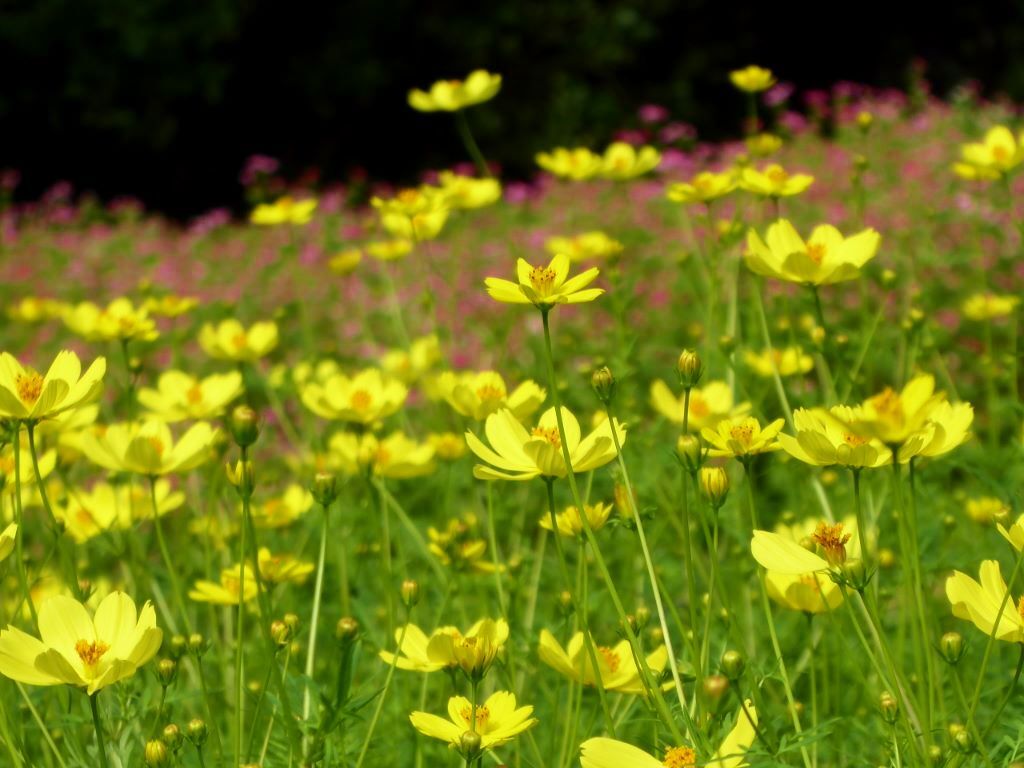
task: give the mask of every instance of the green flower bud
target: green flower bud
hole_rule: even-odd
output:
[[[197,748],[202,747],[206,740],[208,735],[208,730],[205,721],[199,718],[194,718],[188,724],[186,730],[187,737]]]
[[[742,653],[736,650],[727,650],[723,655],[721,659],[721,668],[724,674],[729,681],[734,682],[738,680],[742,675],[745,669],[745,659]]]
[[[697,385],[703,374],[703,364],[698,352],[691,350],[683,350],[679,357],[677,367],[681,386],[685,389],[691,389]]]
[[[146,743],[144,751],[145,764],[150,768],[158,768],[162,766],[166,766],[170,764],[170,757],[168,749],[165,743],[159,740],[151,740]]]
[[[946,632],[940,639],[939,644],[940,651],[944,659],[951,665],[956,665],[962,658],[966,650],[965,642],[962,635],[958,632]]]
[[[260,430],[259,417],[255,410],[245,404],[235,408],[230,415],[229,422],[230,433],[239,447],[248,447],[255,443],[259,435]]]
[[[606,404],[610,402],[614,395],[616,385],[616,381],[610,369],[606,366],[593,371],[591,382],[592,386],[598,398],[601,402]]]
[[[331,506],[338,496],[337,485],[337,480],[335,474],[324,472],[320,472],[316,474],[310,490],[314,498],[322,507],[326,508]]]

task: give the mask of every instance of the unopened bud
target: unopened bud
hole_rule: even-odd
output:
[[[400,589],[401,599],[406,608],[411,608],[419,602],[420,594],[420,584],[416,581],[411,579],[407,579],[403,581]]]
[[[175,723],[171,723],[165,726],[161,734],[161,739],[171,751],[176,753],[181,748],[183,741],[183,735],[179,727]]]
[[[166,688],[174,682],[177,674],[177,663],[174,659],[168,658],[164,658],[159,661],[157,665],[157,673],[162,686]]]
[[[180,658],[184,654],[187,649],[187,642],[185,636],[176,634],[170,638],[168,651],[171,658],[176,659]]]
[[[949,665],[956,665],[962,658],[965,652],[966,648],[963,637],[959,632],[946,632],[940,639],[939,646],[941,654]]]
[[[572,615],[574,611],[573,598],[571,592],[564,590],[558,594],[558,607],[560,612],[564,617],[568,617]]]
[[[683,350],[679,357],[677,367],[681,386],[685,389],[689,390],[696,386],[700,380],[703,374],[703,364],[698,352],[691,350]]]
[[[270,630],[270,635],[278,647],[282,648],[286,646],[291,642],[292,636],[292,631],[282,620],[276,620],[271,623]]]
[[[860,558],[846,560],[841,566],[841,573],[847,584],[859,592],[863,592],[870,582],[871,576],[863,559]]]
[[[475,731],[469,730],[462,734],[459,741],[459,750],[468,763],[472,763],[474,758],[480,753],[482,746],[482,737]]]
[[[336,627],[336,638],[341,641],[346,642],[351,642],[358,636],[359,630],[359,625],[355,618],[349,617],[344,617],[338,620]]]
[[[704,678],[702,682],[702,697],[709,711],[713,713],[717,713],[719,708],[726,698],[730,685],[728,678],[720,674],[714,674]]]
[[[872,113],[866,110],[862,110],[857,115],[856,119],[858,127],[863,131],[866,132],[871,129],[874,119]]]
[[[591,384],[599,400],[603,403],[608,404],[613,398],[616,385],[616,381],[610,369],[606,365],[594,371],[592,375]]]
[[[297,614],[289,612],[284,615],[282,619],[286,626],[295,634],[301,625],[301,621]]]
[[[953,744],[956,751],[962,754],[969,754],[975,751],[976,744],[974,739],[970,732],[965,728],[957,732],[953,739]]]
[[[742,653],[736,650],[728,650],[723,655],[721,661],[721,670],[730,682],[736,682],[742,675],[745,669],[745,659]]]
[[[146,743],[144,751],[145,763],[150,768],[158,768],[170,764],[170,757],[168,748],[163,741],[157,740],[151,740]]]
[[[701,491],[713,509],[717,512],[726,501],[730,487],[728,475],[723,467],[702,467],[699,473],[699,482]]]
[[[927,751],[927,758],[930,764],[934,766],[941,766],[945,761],[945,756],[943,750],[940,746],[932,744]]]
[[[650,620],[650,611],[648,607],[644,605],[639,605],[635,611],[634,615],[638,631],[644,629],[648,624]]]
[[[336,500],[338,493],[336,476],[331,473],[322,472],[316,474],[310,490],[316,502],[325,508],[329,507]]]
[[[205,721],[199,718],[193,718],[187,725],[186,730],[186,734],[189,740],[197,747],[201,747],[206,741],[208,734],[208,730]]]
[[[884,691],[879,698],[879,709],[882,717],[885,722],[891,725],[895,723],[898,717],[899,711],[899,705],[895,697],[889,691]]]
[[[251,446],[257,440],[260,431],[259,418],[255,410],[247,405],[242,405],[235,408],[230,415],[229,422],[230,431],[237,445],[244,448]]]
[[[706,457],[706,451],[703,447],[700,438],[694,435],[684,434],[677,440],[677,452],[683,464],[690,473],[699,471]]]
[[[202,655],[207,648],[205,639],[203,635],[199,633],[192,633],[188,639],[188,651],[197,655]]]
[[[240,495],[251,495],[255,485],[255,477],[253,463],[247,460],[243,462],[240,460],[233,465],[229,464],[225,464],[225,470],[228,480],[238,491]]]

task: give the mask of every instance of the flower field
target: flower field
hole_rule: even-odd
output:
[[[770,766],[1003,766],[1024,764],[1024,515],[1019,516],[1024,439],[1018,348],[1024,137],[1012,131],[1017,109],[962,91],[950,99],[842,84],[797,100],[769,71],[752,66],[723,77],[722,94],[749,109],[733,140],[708,144],[659,106],[646,105],[605,148],[539,147],[534,180],[502,180],[499,147],[478,146],[471,131],[476,110],[501,110],[501,77],[482,70],[409,93],[409,120],[448,120],[465,144],[465,161],[405,189],[361,180],[343,186],[284,180],[273,158],[253,157],[241,175],[251,207],[242,221],[220,210],[181,226],[125,200],[104,207],[60,184],[35,203],[9,203],[14,176],[2,177],[0,292],[5,310],[0,380],[0,766],[60,768],[137,766],[651,768]]]

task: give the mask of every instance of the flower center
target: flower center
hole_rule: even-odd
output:
[[[765,175],[773,184],[780,185],[784,184],[788,179],[789,175],[780,165],[771,165],[764,171]]]
[[[82,639],[75,643],[75,649],[83,663],[87,667],[93,667],[99,660],[109,649],[109,645],[99,641],[90,642],[86,640]]]
[[[351,400],[351,404],[354,409],[361,412],[365,412],[369,409],[372,402],[372,397],[370,393],[365,390],[360,389],[352,393]]]
[[[852,447],[858,447],[864,445],[869,442],[869,438],[864,437],[851,433],[844,433],[843,439],[846,444]]]
[[[597,648],[611,672],[615,673],[620,666],[621,662],[619,655],[611,648],[602,646]]]
[[[689,416],[697,418],[703,418],[709,415],[710,408],[706,400],[696,391],[692,391],[689,403]]]
[[[16,378],[16,387],[19,398],[23,403],[30,404],[34,404],[40,397],[43,387],[43,377],[34,371],[27,371],[24,373],[18,374]]]
[[[534,267],[530,270],[529,279],[532,286],[540,295],[546,295],[553,286],[556,278],[556,274],[554,270],[548,267]]]
[[[824,551],[826,560],[833,566],[842,565],[846,560],[847,556],[845,544],[851,539],[851,534],[843,533],[843,523],[829,524],[821,521],[816,528],[811,538]]]
[[[478,731],[487,725],[490,713],[486,705],[481,705],[476,708],[476,727]],[[468,723],[472,723],[472,710],[471,706],[464,706],[460,712],[461,717]]]
[[[874,410],[881,421],[894,425],[900,425],[903,421],[903,413],[900,395],[891,388],[886,388],[885,390],[869,399],[868,403]]]
[[[400,191],[396,197],[403,205],[412,205],[418,202],[420,194],[417,189],[408,188]]]
[[[505,393],[502,389],[494,385],[488,384],[477,388],[476,393],[478,397],[481,401],[499,401],[504,399]]]
[[[538,427],[533,428],[532,433],[533,436],[542,438],[556,448],[561,448],[561,441],[557,427],[552,427],[546,428],[538,426]]]
[[[826,246],[822,243],[807,243],[807,254],[809,258],[817,264],[821,264],[826,254]]]
[[[247,337],[245,333],[240,331],[231,338],[231,343],[236,350],[242,350],[246,348],[247,344]]]
[[[390,460],[390,452],[381,446],[376,452],[374,459],[375,464],[378,466],[386,465]]]
[[[693,749],[686,747],[674,747],[667,750],[664,759],[662,763],[665,768],[693,768],[696,764],[696,755]]]
[[[730,430],[730,434],[731,438],[737,441],[745,447],[749,447],[753,437],[754,430],[753,425],[746,423],[734,426]]]
[[[153,436],[146,438],[152,447],[158,457],[162,456],[165,450],[165,446],[158,437]]]
[[[189,404],[194,405],[200,405],[203,401],[203,395],[202,390],[199,384],[195,384],[186,392],[186,398]]]
[[[992,153],[994,158],[997,162],[1002,163],[1008,160],[1010,156],[1010,152],[1008,148],[1001,145],[993,147]]]
[[[696,176],[693,181],[693,186],[697,192],[703,195],[709,194],[713,188],[713,177],[708,173],[701,173]]]

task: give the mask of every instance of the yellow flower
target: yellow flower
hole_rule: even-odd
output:
[[[524,381],[509,394],[503,379],[496,371],[474,372],[444,372],[437,379],[437,389],[444,399],[458,414],[480,421],[502,408],[507,408],[520,420],[532,415],[540,406],[546,397],[546,390],[531,380]]]
[[[772,378],[775,372],[784,377],[807,373],[814,367],[813,358],[805,353],[802,348],[794,346],[783,349],[775,349],[758,352],[751,350],[746,350],[744,354],[744,361],[757,375],[766,378]]]
[[[84,302],[66,308],[63,317],[65,325],[74,333],[89,341],[134,340],[151,341],[159,336],[152,319],[144,308],[136,308],[129,299],[123,297],[114,300],[104,308],[90,302]]]
[[[312,495],[306,488],[294,483],[289,485],[281,495],[273,497],[262,502],[253,504],[251,511],[253,522],[257,527],[270,529],[284,527],[294,522],[312,507],[314,500]]]
[[[383,228],[395,238],[407,243],[429,240],[437,237],[447,220],[450,207],[448,198],[441,189],[424,185],[419,188],[409,188],[399,191],[394,197],[386,199],[375,197],[371,199],[371,204],[378,212]],[[375,254],[371,251],[371,255],[384,260],[388,260],[399,257]],[[408,253],[407,249],[398,255]]]
[[[442,171],[439,176],[440,189],[452,208],[465,210],[478,209],[498,202],[501,198],[502,189],[500,183],[496,179],[488,178],[481,179],[455,174],[449,171]]]
[[[0,353],[0,417],[31,421],[36,421],[52,417],[97,399],[102,391],[106,365],[105,358],[97,358],[83,374],[80,361],[75,353],[67,350],[59,352],[44,376],[29,368],[23,367],[16,358],[6,352]]]
[[[859,276],[861,267],[875,256],[881,239],[876,231],[870,228],[846,239],[836,228],[829,225],[818,225],[805,243],[788,220],[782,219],[769,226],[764,241],[753,228],[749,231],[747,241],[748,248],[744,255],[747,266],[755,273],[790,282],[812,285],[825,285],[853,279]]]
[[[528,432],[509,409],[502,409],[489,416],[485,423],[485,434],[491,445],[487,446],[471,430],[465,434],[470,450],[488,464],[476,464],[473,475],[479,479],[524,481],[539,477],[565,477],[567,473],[554,408],[550,408],[542,414],[537,426]],[[590,471],[606,464],[614,459],[617,454],[613,442],[610,423],[606,420],[583,439],[577,418],[566,408],[562,406],[562,417],[572,468],[575,473]],[[615,427],[620,446],[625,442],[626,428],[616,420]]]
[[[5,311],[10,319],[28,323],[34,323],[62,316],[66,307],[63,303],[55,300],[41,297],[27,296],[16,302]]]
[[[584,530],[581,516],[575,506],[570,506],[561,512],[556,514],[556,522],[559,534],[566,537],[579,537]],[[595,531],[600,530],[606,523],[613,508],[611,504],[597,503],[595,504],[584,504],[584,513],[591,529]],[[553,530],[550,514],[546,514],[540,520],[540,525],[547,530]]]
[[[428,475],[434,471],[434,448],[428,443],[418,443],[401,432],[395,432],[381,440],[371,433],[356,434],[347,432],[333,434],[329,442],[330,460],[348,475],[358,475],[368,471],[381,478],[406,479]]]
[[[614,142],[607,148],[602,158],[601,174],[603,178],[615,180],[629,180],[643,175],[656,168],[661,163],[661,154],[653,146],[643,146],[638,149],[625,142]]]
[[[254,323],[247,331],[236,319],[228,318],[215,325],[208,323],[201,328],[199,335],[199,343],[206,354],[215,359],[222,359],[236,362],[245,361],[253,361],[269,354],[278,345],[278,326],[270,321]]]
[[[823,572],[842,565],[849,559],[859,559],[861,550],[857,527],[851,518],[838,523],[817,522],[809,521],[793,527],[780,526],[777,532],[754,530],[751,545],[751,551],[756,561],[768,571],[784,575],[799,575]]]
[[[26,432],[19,432],[19,439],[22,498],[22,504],[35,504],[38,494],[35,487],[38,481],[37,475],[32,467],[27,436]],[[0,496],[12,496],[16,493],[15,470],[15,447],[12,441],[0,448]],[[58,455],[54,449],[43,451],[38,457],[39,475],[45,480],[55,469]]]
[[[448,703],[449,720],[424,712],[413,712],[410,716],[411,723],[421,734],[448,742],[451,748],[459,750],[464,735],[473,729],[480,737],[480,750],[489,750],[511,741],[516,736],[536,724],[537,720],[531,717],[533,706],[517,707],[516,696],[512,692],[499,691],[492,694],[484,704],[476,707],[475,716],[475,729],[471,725],[474,719],[473,707],[469,700],[461,696],[452,697]]]
[[[580,760],[582,768],[697,768],[697,753],[689,746],[675,746],[667,749],[663,761],[640,749],[625,742],[603,737],[587,739],[580,746]],[[735,723],[718,748],[712,760],[701,764],[703,768],[741,768],[746,765],[745,754],[756,738],[757,713],[753,703],[746,699],[744,708],[737,712]]]
[[[328,262],[329,269],[336,274],[343,275],[349,274],[355,270],[361,262],[363,257],[362,251],[358,248],[351,248],[340,251],[332,256]]]
[[[708,203],[723,197],[733,191],[737,184],[735,175],[730,172],[724,172],[718,173],[705,171],[699,173],[687,182],[678,182],[670,184],[666,193],[669,200],[685,204]]]
[[[964,178],[972,180],[992,180],[1008,174],[1024,161],[1024,137],[1016,137],[1006,126],[995,126],[986,132],[983,141],[964,144],[961,149],[961,162],[954,164],[954,172]]]
[[[243,571],[242,567],[236,565],[231,568],[225,569],[221,572],[219,583],[206,580],[198,580],[188,594],[192,600],[220,605],[238,605],[240,601],[241,575]],[[244,565],[244,591],[241,602],[248,602],[257,596],[258,588],[252,569],[247,565]]]
[[[855,419],[854,410],[846,406],[834,406],[830,411],[831,418],[816,410],[796,409],[793,414],[796,437],[780,432],[778,439],[781,446],[791,456],[813,466],[841,466],[855,468],[875,468],[891,463],[891,450],[878,440],[862,436],[842,426]]]
[[[133,675],[157,653],[162,640],[162,631],[157,627],[155,611],[148,601],[138,615],[133,600],[122,592],[113,592],[101,602],[92,618],[81,603],[67,596],[54,596],[42,603],[38,615],[40,640],[11,626],[0,633],[0,673],[13,680],[30,685],[46,686],[64,684],[83,688],[90,696],[103,688]]]
[[[18,525],[15,523],[9,523],[0,534],[0,562],[8,557],[15,547]]]
[[[968,319],[976,321],[984,321],[1007,317],[1013,314],[1020,301],[1019,297],[1011,295],[1002,295],[989,292],[971,295],[962,305],[962,312]]]
[[[761,196],[775,198],[795,196],[801,194],[809,188],[814,181],[814,177],[804,173],[790,174],[780,164],[771,164],[759,169],[744,167],[740,172],[739,187],[745,191]]]
[[[902,446],[915,437],[915,447],[924,446],[921,434],[941,403],[945,402],[945,393],[935,392],[934,379],[931,375],[919,375],[906,384],[899,393],[889,387],[869,398],[860,407],[852,409],[841,418],[841,423],[855,433],[876,439],[889,446]],[[958,417],[958,424],[962,424],[963,410],[945,413],[948,418]],[[957,426],[951,422],[950,427]]]
[[[66,529],[77,542],[83,543],[109,530],[131,530],[137,521],[152,518],[152,502],[148,489],[130,484],[113,485],[105,482],[98,482],[90,490],[76,489],[69,494],[66,507],[54,509],[57,517],[62,520]],[[158,512],[161,516],[182,506],[185,500],[184,492],[173,490],[168,480],[159,479],[155,487]]]
[[[582,632],[575,633],[569,641],[567,648],[563,647],[547,629],[541,631],[538,651],[539,659],[567,678],[588,686],[600,685],[605,690],[637,695],[644,695],[646,690],[628,641],[622,640],[612,647],[600,646],[596,648],[598,668],[596,674]],[[656,680],[667,665],[667,652],[664,645],[660,645],[646,656],[646,663]]]
[[[258,554],[259,571],[264,582],[279,584],[287,583],[294,584],[303,584],[314,569],[314,563],[300,560],[289,554],[273,555],[267,547],[260,547]]]
[[[395,631],[395,642],[402,641],[397,657],[388,651],[381,650],[378,655],[384,663],[409,671],[430,672],[446,669],[452,670],[462,668],[464,661],[470,670],[479,670],[481,663],[492,661],[501,653],[509,635],[509,625],[502,619],[481,619],[474,624],[464,633],[454,626],[444,626],[437,629],[428,637],[418,626],[409,623],[403,632],[402,627]]]
[[[733,457],[740,458],[766,452],[781,450],[782,447],[776,439],[785,423],[783,419],[777,419],[762,429],[757,419],[751,416],[737,419],[727,419],[720,422],[713,428],[707,427],[701,430],[701,436],[710,446],[709,455],[713,457]]]
[[[690,389],[688,428],[693,433],[709,427],[713,428],[722,420],[741,416],[750,410],[750,404],[745,402],[734,406],[732,391],[726,383],[719,381],[710,381],[703,387]],[[665,381],[657,380],[652,383],[650,392],[651,404],[657,412],[675,424],[683,424],[684,394],[674,396]]]
[[[968,499],[965,506],[966,513],[973,521],[982,525],[990,525],[996,521],[1000,522],[1000,530],[1005,536],[1009,533],[1006,528],[1001,525],[1009,516],[1010,509],[1002,499],[988,496]],[[1012,538],[1007,539],[1013,544]]]
[[[444,461],[454,461],[464,456],[467,450],[466,443],[462,435],[452,432],[444,432],[442,433],[431,433],[428,437],[428,442],[434,449],[436,457]]]
[[[398,378],[407,384],[411,384],[422,378],[441,358],[441,351],[438,337],[434,334],[414,339],[408,349],[396,349],[388,351],[381,359],[381,368],[386,372]]]
[[[403,237],[396,239],[366,243],[366,252],[371,256],[379,261],[387,262],[400,260],[412,252],[413,248],[413,241]]]
[[[428,93],[414,88],[408,95],[408,103],[414,109],[422,112],[455,111],[491,100],[499,92],[502,82],[502,77],[479,68],[470,73],[465,80],[443,80],[435,82]]]
[[[946,594],[951,604],[954,616],[970,621],[983,632],[1000,640],[1017,643],[1024,642],[1024,597],[1015,603],[1008,595],[1008,588],[1001,574],[998,561],[986,560],[981,563],[979,575],[980,582],[957,570],[946,580]]]
[[[767,133],[761,133],[754,136],[748,137],[745,141],[748,152],[755,157],[767,157],[777,152],[782,146],[783,142],[781,138],[775,135]]]
[[[475,515],[467,514],[462,519],[456,518],[450,519],[443,531],[431,526],[427,530],[429,542],[428,549],[442,564],[460,572],[471,571],[481,573],[492,573],[504,571],[505,566],[484,559],[487,553],[487,542],[476,535],[477,521]]]
[[[755,65],[751,65],[742,69],[734,70],[729,73],[730,82],[739,90],[749,93],[755,93],[769,89],[776,83],[776,79],[770,70]]]
[[[594,177],[603,169],[603,158],[586,148],[578,148],[570,149],[559,147],[549,152],[540,152],[535,157],[536,163],[543,169],[558,177],[576,181],[588,180]]]
[[[920,432],[904,442],[898,453],[899,461],[904,464],[916,457],[939,457],[957,448],[971,437],[970,427],[973,421],[973,407],[968,403],[951,403],[943,401],[939,403],[931,413],[927,422]]]
[[[154,417],[170,423],[190,419],[210,419],[222,415],[229,404],[243,393],[242,375],[236,371],[212,375],[200,380],[182,371],[173,370],[161,373],[156,388],[142,388],[138,394],[138,402]]]
[[[259,205],[250,213],[250,222],[257,225],[266,226],[272,226],[285,224],[294,225],[304,225],[310,222],[318,204],[318,200],[314,198],[309,198],[297,201],[289,196],[282,196],[272,203]]]
[[[350,377],[341,373],[335,374],[322,383],[313,380],[301,387],[301,401],[314,413],[323,418],[370,425],[398,411],[404,403],[408,393],[408,388],[397,379],[383,375],[379,369],[368,368]]]
[[[80,444],[81,451],[89,460],[109,470],[152,476],[187,472],[209,460],[218,431],[205,422],[196,422],[175,442],[170,429],[165,423],[156,421],[118,423],[83,434]]]
[[[180,316],[198,306],[199,302],[197,298],[180,296],[173,294],[166,294],[159,297],[149,297],[142,303],[142,310],[158,316],[172,318]]]
[[[1007,541],[1015,549],[1019,552],[1024,550],[1024,515],[1021,515],[1009,528],[1005,527],[1001,522],[997,522],[997,527],[1000,533]]]
[[[601,260],[615,257],[623,251],[624,247],[620,242],[610,237],[602,231],[589,231],[570,237],[551,237],[545,243],[545,250],[552,255],[563,253],[567,255],[572,263],[590,259]]]
[[[498,302],[525,304],[532,304],[541,309],[549,309],[557,304],[590,302],[594,300],[603,293],[603,289],[586,288],[600,273],[595,266],[568,280],[570,260],[566,254],[557,254],[547,266],[532,266],[521,258],[517,260],[517,283],[494,277],[488,277],[485,281],[488,293]]]
[[[827,576],[819,573],[786,574],[768,570],[765,575],[765,583],[768,596],[779,605],[787,609],[812,614],[823,613],[834,610],[842,604],[844,598],[840,587]]]

